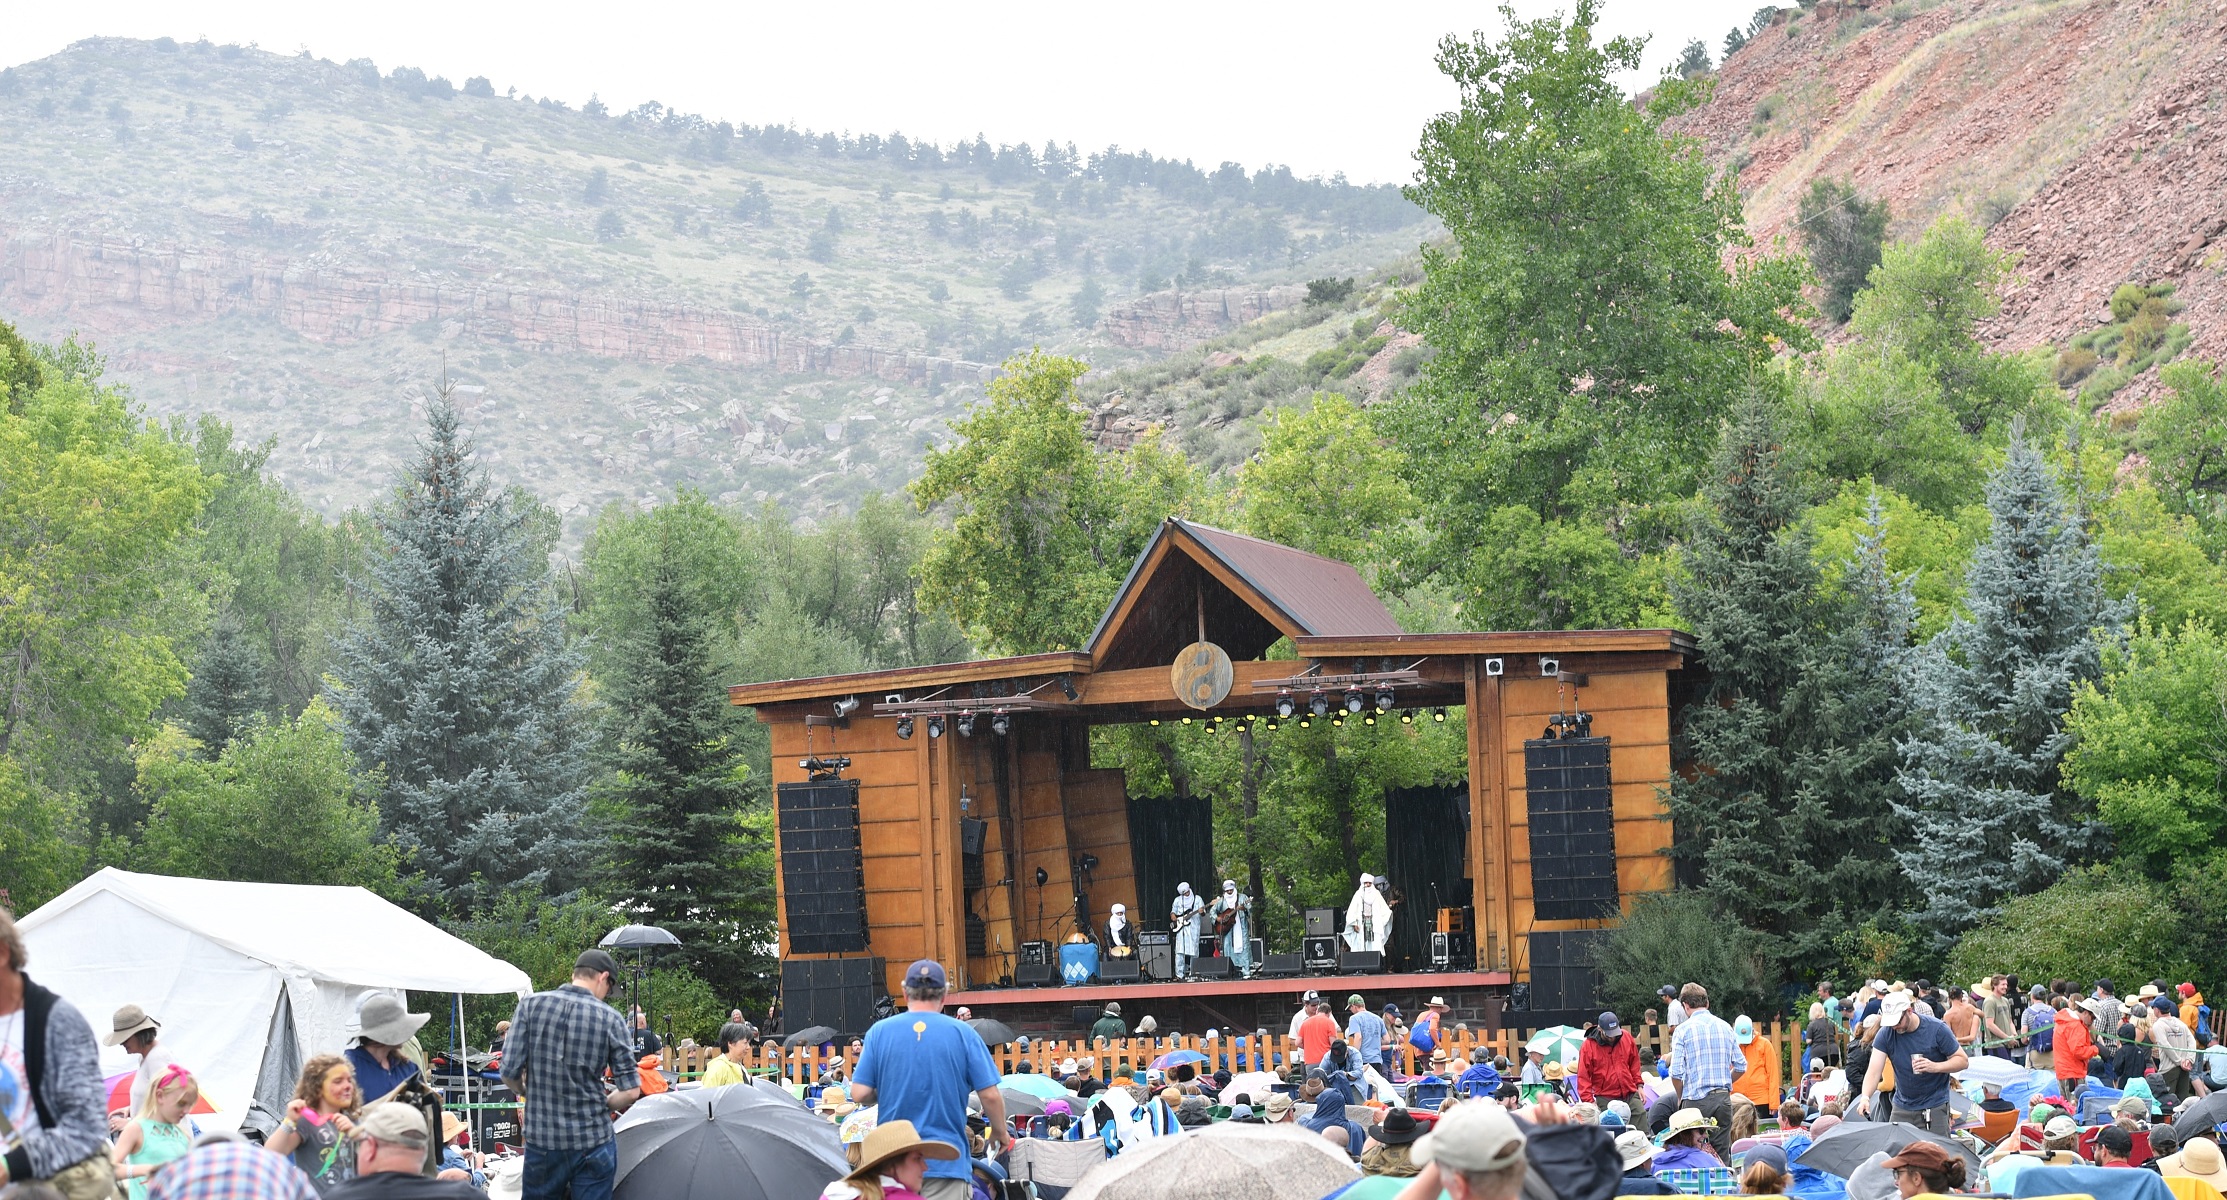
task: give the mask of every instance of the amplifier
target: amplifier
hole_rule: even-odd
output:
[[[1192,972],[1195,977],[1205,979],[1226,979],[1232,976],[1232,962],[1228,957],[1214,956],[1194,958],[1191,963]]]
[[[1338,960],[1338,944],[1334,935],[1307,936],[1303,942],[1303,966],[1306,971],[1332,971],[1336,969]]]
[[[1050,962],[1022,962],[1016,966],[1014,977],[1016,985],[1037,987],[1054,985],[1059,982],[1058,969]]]
[[[1469,909],[1454,907],[1442,907],[1437,912],[1435,931],[1441,933],[1450,933],[1465,932],[1468,928]]]
[[[1142,970],[1139,959],[1132,957],[1103,959],[1099,966],[1099,981],[1108,983],[1119,982],[1135,982],[1141,978]]]
[[[1140,947],[1159,946],[1172,946],[1173,935],[1167,932],[1142,931],[1138,934],[1137,943]]]
[[[1330,908],[1310,908],[1305,911],[1305,935],[1309,937],[1332,936],[1338,932],[1338,917],[1337,910]]]
[[[1024,966],[1044,966],[1052,964],[1052,944],[1047,941],[1028,941],[1021,943],[1019,950],[1019,963]]]
[[[1249,950],[1251,962],[1257,965],[1263,962],[1266,956],[1264,939],[1258,937],[1250,938]]]
[[[1173,949],[1169,934],[1140,934],[1137,960],[1140,964],[1144,976],[1155,981],[1169,981],[1173,979],[1174,971]]]
[[[1256,974],[1265,977],[1281,977],[1298,976],[1304,969],[1303,955],[1294,953],[1280,953],[1265,956],[1261,961]]]
[[[1377,951],[1357,951],[1347,950],[1338,957],[1338,967],[1341,974],[1380,973],[1383,969],[1383,954]]]

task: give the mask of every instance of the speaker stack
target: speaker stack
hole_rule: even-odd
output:
[[[1319,937],[1334,936],[1338,931],[1338,921],[1337,910],[1330,908],[1310,908],[1305,911],[1305,935],[1309,937]]]
[[[1383,954],[1378,951],[1361,951],[1347,950],[1338,956],[1338,968],[1341,974],[1356,974],[1381,973],[1383,969]]]
[[[1312,973],[1334,972],[1338,966],[1338,942],[1335,935],[1308,935],[1303,942],[1303,969]]]

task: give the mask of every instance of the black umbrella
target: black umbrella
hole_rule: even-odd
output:
[[[818,1045],[835,1040],[840,1035],[836,1029],[822,1025],[814,1025],[798,1031],[787,1036],[781,1044],[786,1048],[794,1048],[806,1045]]]
[[[752,1086],[768,1095],[790,1103],[801,1109],[809,1110],[809,1106],[798,1096],[781,1083],[771,1078],[761,1077],[752,1080]]]
[[[983,1039],[986,1044],[993,1047],[1013,1042],[1019,1036],[1007,1023],[991,1018],[974,1018],[967,1022]]]
[[[638,924],[629,924],[613,931],[602,939],[600,945],[606,948],[639,949],[673,946],[679,946],[681,942],[675,935],[660,927]]]
[[[836,1126],[757,1088],[736,1086],[665,1093],[641,1098],[617,1124],[616,1200],[806,1200],[849,1171]]]
[[[1977,1156],[1956,1139],[1900,1122],[1855,1122],[1843,1121],[1817,1139],[1794,1160],[1798,1164],[1845,1178],[1874,1154],[1883,1151],[1893,1155],[1915,1141],[1930,1141],[1958,1155],[1966,1162],[1967,1170],[1976,1174],[1980,1166]]]
[[[2177,1115],[2172,1125],[2182,1145],[2199,1133],[2208,1132],[2221,1122],[2227,1122],[2227,1091],[2214,1091],[2209,1095],[2190,1104]]]
[[[1019,1116],[1035,1117],[1044,1115],[1047,1100],[1029,1093],[1001,1087],[1000,1092],[1008,1117]]]

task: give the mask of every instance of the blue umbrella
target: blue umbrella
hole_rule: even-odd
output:
[[[1060,1082],[1044,1075],[1029,1073],[1018,1073],[1002,1076],[999,1082],[1000,1089],[1020,1092],[1048,1100],[1069,1097],[1070,1093]]]
[[[1167,1070],[1182,1066],[1207,1062],[1207,1056],[1194,1050],[1178,1049],[1164,1054],[1151,1061],[1150,1066],[1158,1069]]]

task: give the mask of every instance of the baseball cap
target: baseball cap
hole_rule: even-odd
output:
[[[1677,990],[1674,986],[1666,984],[1658,989],[1658,995],[1665,997],[1675,997],[1677,994]]]
[[[356,1122],[352,1137],[424,1149],[430,1144],[429,1128],[424,1113],[412,1106],[393,1101],[371,1105]]]
[[[2060,1114],[2049,1119],[2044,1128],[2044,1136],[2050,1138],[2060,1138],[2077,1135],[2079,1127],[2072,1117]]]
[[[1879,1014],[1882,1027],[1890,1027],[1898,1023],[1911,1008],[1913,1001],[1911,994],[1906,991],[1889,991],[1882,997]]]
[[[618,968],[616,961],[608,952],[599,948],[590,948],[579,955],[575,961],[574,968],[576,972],[580,971],[616,975]]]
[[[1319,1002],[1322,998],[1320,992],[1316,990],[1308,990],[1302,997],[1302,1002]]]
[[[1349,995],[1347,999],[1347,1007],[1352,1007],[1361,1006],[1365,1007],[1365,1001],[1361,994],[1355,993]]]
[[[1602,1012],[1599,1017],[1597,1024],[1605,1033],[1614,1034],[1620,1030],[1620,1023],[1617,1014],[1613,1012]]]
[[[1888,1159],[1880,1165],[1891,1171],[1907,1167],[1915,1167],[1925,1171],[1938,1173],[1945,1170],[1950,1160],[1950,1151],[1935,1143],[1926,1141],[1913,1141],[1907,1145],[1895,1156]]]
[[[1733,1024],[1733,1030],[1736,1042],[1743,1046],[1753,1043],[1755,1036],[1754,1025],[1752,1019],[1745,1015],[1740,1015]]]
[[[947,976],[939,963],[929,959],[921,959],[912,963],[907,969],[904,981],[904,987],[916,989],[942,989],[947,987]]]
[[[1459,1171],[1479,1172],[1503,1168],[1523,1160],[1525,1136],[1506,1109],[1495,1104],[1464,1104],[1437,1120],[1434,1129],[1416,1142],[1411,1157],[1418,1164],[1438,1163],[1443,1167]]]

